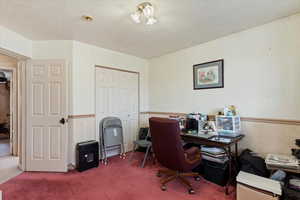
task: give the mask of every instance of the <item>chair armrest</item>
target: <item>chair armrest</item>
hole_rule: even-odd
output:
[[[184,153],[186,161],[190,164],[195,164],[193,163],[197,162],[201,160],[201,153],[199,149],[200,148],[194,147],[192,147],[190,148],[184,151],[186,152]]]

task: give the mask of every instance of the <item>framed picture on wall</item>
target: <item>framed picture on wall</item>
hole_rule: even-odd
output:
[[[225,60],[222,59],[214,61],[198,64],[193,66],[193,74],[194,90],[201,89],[222,88],[224,87],[224,61]]]

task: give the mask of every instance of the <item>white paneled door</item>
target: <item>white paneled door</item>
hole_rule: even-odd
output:
[[[96,121],[97,133],[99,133],[99,124],[102,119],[109,116],[116,117],[120,118],[123,126],[124,140],[125,151],[131,151],[133,147],[133,142],[136,138],[138,132],[139,110],[139,77],[137,73],[121,71],[97,67],[96,68],[96,106]]]
[[[46,60],[42,61],[33,61],[28,62],[26,73],[27,85],[26,83],[27,117],[26,150],[26,171],[44,171],[67,172],[67,158],[68,136],[68,129],[66,124],[67,114],[67,66],[65,61]]]

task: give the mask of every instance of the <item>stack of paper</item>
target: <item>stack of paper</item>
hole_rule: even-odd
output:
[[[278,167],[293,169],[300,169],[299,160],[293,156],[284,155],[268,154],[265,160],[266,164],[271,167],[273,166]]]
[[[221,148],[214,147],[210,147],[202,146],[201,149],[202,157],[203,159],[219,163],[224,163],[228,161],[229,160],[227,155],[225,151]]]
[[[219,154],[225,153],[224,149],[215,147],[210,147],[202,146],[201,149],[202,152],[208,152],[206,153],[216,154],[214,155]]]

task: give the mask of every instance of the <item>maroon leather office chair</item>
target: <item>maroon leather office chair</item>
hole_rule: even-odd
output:
[[[156,158],[160,164],[169,169],[166,170],[159,170],[157,176],[167,175],[159,181],[162,183],[161,189],[166,191],[166,183],[178,178],[183,184],[187,186],[190,194],[194,193],[191,183],[183,177],[192,176],[197,180],[199,180],[199,174],[191,172],[192,169],[199,165],[201,161],[201,156],[200,151],[197,147],[193,147],[187,150],[183,150],[180,134],[180,130],[178,121],[165,118],[154,118],[149,118],[150,129],[152,140],[152,145]]]

